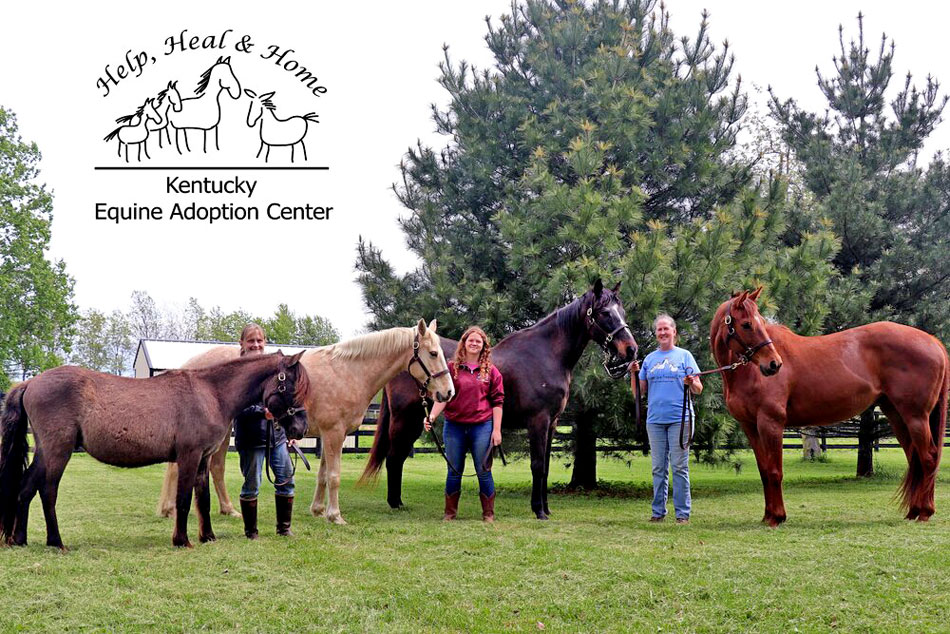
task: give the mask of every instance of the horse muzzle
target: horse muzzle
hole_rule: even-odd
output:
[[[447,394],[445,394],[441,391],[436,391],[435,396],[436,401],[441,403],[448,402],[454,396],[454,392],[451,391]]]
[[[760,363],[759,366],[760,370],[763,375],[768,377],[773,376],[778,373],[782,366],[782,363],[772,360],[768,364]]]

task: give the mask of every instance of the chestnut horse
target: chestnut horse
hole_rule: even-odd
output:
[[[757,310],[760,288],[752,292],[743,292],[721,304],[712,320],[710,334],[712,352],[719,365],[737,364],[734,370],[723,371],[723,383],[727,408],[740,423],[753,449],[764,488],[765,506],[763,521],[773,528],[786,520],[782,489],[782,441],[784,428],[834,424],[847,419],[876,404],[885,413],[906,455],[909,467],[900,489],[901,507],[907,511],[906,518],[927,521],[934,512],[934,490],[946,426],[950,365],[945,347],[936,338],[918,329],[890,322],[878,322],[823,336],[805,337],[796,335],[784,326],[766,323]]]
[[[124,467],[136,467],[176,460],[181,472],[177,491],[177,516],[172,541],[175,546],[191,547],[187,534],[187,516],[194,488],[199,508],[199,540],[204,542],[216,539],[211,527],[207,464],[210,456],[218,447],[222,433],[231,419],[248,406],[263,402],[291,437],[300,437],[304,430],[289,427],[295,405],[307,399],[310,384],[308,375],[299,362],[300,356],[287,357],[280,353],[251,357],[203,370],[176,370],[148,379],[130,379],[71,366],[54,368],[16,386],[6,398],[0,453],[0,532],[8,544],[26,545],[29,505],[39,490],[47,526],[47,545],[63,549],[55,510],[60,479],[78,441],[89,454],[104,463]],[[31,426],[36,447],[32,464],[26,469],[28,449],[27,421]]]
[[[533,486],[530,506],[538,519],[547,519],[550,514],[547,498],[547,483],[553,438],[559,416],[563,411],[568,399],[573,369],[591,339],[611,354],[616,363],[608,370],[614,378],[620,378],[636,355],[637,345],[625,321],[625,312],[618,295],[619,283],[611,290],[605,289],[600,279],[584,295],[547,316],[529,328],[515,332],[498,342],[492,349],[492,360],[502,373],[505,393],[502,425],[506,428],[528,428]],[[423,429],[423,402],[413,382],[404,372],[386,386],[370,456],[360,481],[375,479],[385,459],[387,469],[388,503],[393,509],[402,506],[401,485],[403,465]],[[450,357],[454,356],[458,341],[443,339],[443,352]]]
[[[442,403],[454,396],[454,388],[441,347],[434,320],[427,326],[421,319],[415,327],[390,329],[358,337],[332,345],[305,350],[301,359],[315,387],[306,407],[309,423],[308,435],[321,437],[323,445],[317,485],[311,507],[312,514],[325,516],[329,522],[345,524],[339,508],[339,491],[342,448],[346,435],[358,429],[373,397],[395,376],[407,368],[416,382],[426,386],[427,393]],[[204,354],[239,355],[239,349],[234,346],[222,346]],[[167,507],[169,480],[175,474],[168,470],[159,509]],[[222,475],[226,449],[214,456],[222,461],[219,471]],[[222,448],[229,440],[223,436],[220,440]],[[225,507],[219,492],[222,511]]]

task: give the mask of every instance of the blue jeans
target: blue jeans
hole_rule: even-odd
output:
[[[647,424],[652,462],[653,485],[654,495],[652,505],[652,516],[663,517],[668,513],[666,509],[668,496],[670,466],[672,462],[672,484],[674,509],[676,518],[690,518],[691,502],[688,461],[690,452],[681,448],[679,435],[682,423],[678,421],[673,423]]]
[[[470,450],[474,460],[481,493],[489,497],[494,494],[495,490],[493,478],[490,470],[484,470],[484,462],[490,448],[493,425],[493,420],[473,424],[454,423],[446,419],[443,428],[444,447],[447,459],[455,470],[447,467],[445,494],[449,495],[461,491],[462,474],[464,472],[466,455]]]
[[[266,448],[261,448],[239,450],[241,472],[244,477],[244,483],[239,497],[246,500],[258,498],[262,477],[262,470]],[[274,473],[275,483],[275,494],[282,496],[289,497],[294,495],[294,489],[293,468],[286,442],[283,442],[271,448],[270,464]]]

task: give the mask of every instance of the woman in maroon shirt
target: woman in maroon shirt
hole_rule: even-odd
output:
[[[479,483],[483,521],[494,522],[495,489],[491,471],[484,468],[485,459],[492,447],[501,444],[501,428],[504,393],[501,373],[491,362],[491,347],[488,337],[480,327],[472,326],[463,333],[453,361],[448,364],[456,389],[455,397],[447,403],[435,403],[428,418],[424,422],[426,430],[431,429],[431,422],[444,412],[445,417],[443,433],[446,458],[449,463],[446,477],[444,521],[454,520],[457,513],[466,454],[471,450]]]

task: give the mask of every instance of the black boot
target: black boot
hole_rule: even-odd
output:
[[[277,534],[281,536],[294,536],[290,529],[291,525],[293,504],[294,496],[287,496],[275,495],[276,511],[277,520],[276,525]]]
[[[249,499],[240,498],[240,505],[244,523],[245,530],[245,534],[248,539],[254,540],[258,539],[257,518],[257,498]]]

